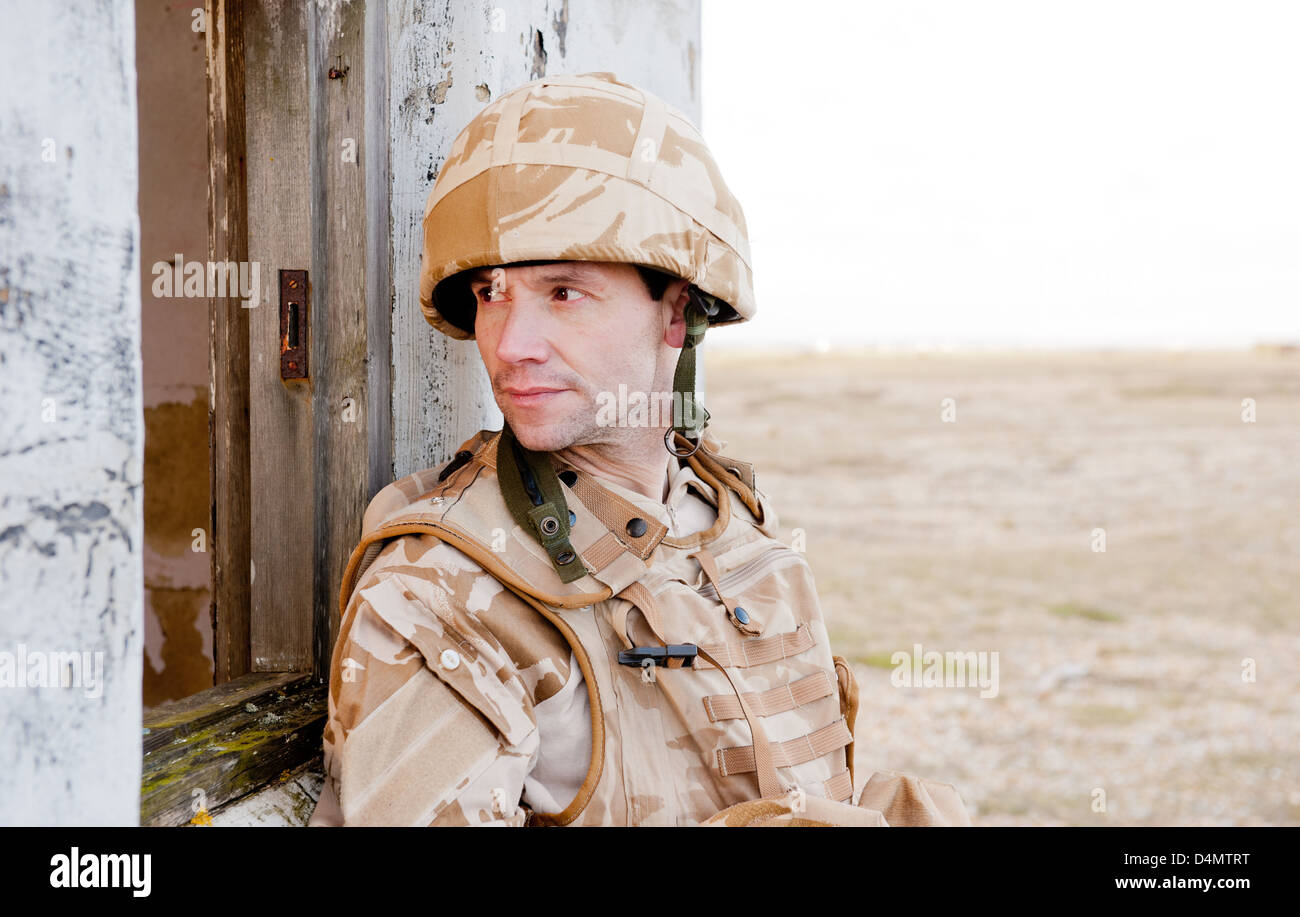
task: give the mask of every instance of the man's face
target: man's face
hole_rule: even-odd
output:
[[[680,317],[687,281],[673,281],[663,300],[652,300],[638,271],[630,264],[573,261],[478,270],[472,276],[470,289],[477,302],[475,334],[499,407],[522,446],[535,451],[555,451],[575,445],[624,442],[645,432],[597,424],[597,396],[626,384],[629,392],[671,390],[672,367],[685,329]]]

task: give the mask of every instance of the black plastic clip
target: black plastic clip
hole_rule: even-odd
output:
[[[440,483],[445,480],[452,474],[464,465],[473,457],[473,452],[464,450],[457,453],[451,461],[439,474],[437,479]]]
[[[699,648],[693,644],[670,644],[663,646],[640,646],[618,652],[618,662],[622,665],[641,667],[647,665],[667,666],[667,660],[681,658],[684,666],[692,668]]]

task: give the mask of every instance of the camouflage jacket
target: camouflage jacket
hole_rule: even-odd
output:
[[[644,498],[570,468],[560,474],[574,519],[571,540],[589,573],[570,584],[561,583],[542,548],[513,522],[495,479],[497,433],[484,431],[461,447],[462,464],[413,474],[390,485],[372,501],[341,592],[341,629],[333,654],[324,748],[327,779],[312,825],[670,825],[702,823],[724,810],[786,789],[847,807],[859,801],[851,767],[857,695],[850,668],[832,653],[808,567],[802,556],[774,538],[776,520],[748,465],[718,455],[711,437],[683,470],[686,482],[711,503],[703,531],[675,535]],[[619,652],[667,644],[698,647],[699,657],[651,667],[620,664]]]

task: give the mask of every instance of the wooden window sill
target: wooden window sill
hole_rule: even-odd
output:
[[[152,709],[144,715],[141,826],[173,826],[203,823],[224,806],[278,782],[322,755],[322,734],[327,715],[327,685],[315,684],[310,673],[250,673],[186,698]]]

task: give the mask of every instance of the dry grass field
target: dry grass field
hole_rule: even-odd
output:
[[[707,353],[707,404],[727,453],[756,463],[758,486],[774,500],[786,542],[800,529],[837,652],[854,662],[860,686],[857,767],[901,770],[957,785],[979,825],[1300,825],[1300,355],[1276,348],[1247,353],[816,354]],[[981,699],[979,687],[895,687],[891,655],[916,645],[925,651],[998,653],[998,694]],[[1243,399],[1254,399],[1255,422],[1243,421]],[[943,401],[951,397],[955,421],[942,420]],[[1105,551],[1096,550],[1095,528],[1104,530]]]

